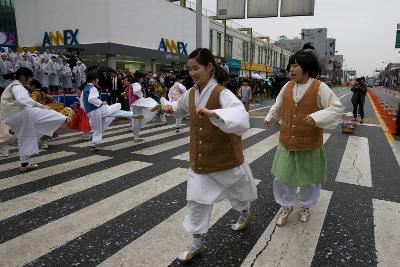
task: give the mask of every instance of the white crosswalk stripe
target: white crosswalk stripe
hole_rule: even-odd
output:
[[[69,152],[61,151],[63,152],[58,152],[41,156],[38,156],[31,159],[30,162],[33,164],[37,164],[46,161],[48,161],[65,157],[70,156],[75,154],[77,154],[73,152]],[[0,172],[3,171],[5,171],[13,169],[20,167],[20,166],[19,162],[11,162],[13,163],[3,164],[0,167]]]
[[[127,138],[132,137],[132,133],[130,132],[131,133],[116,136],[105,138],[102,141],[102,143],[113,142],[111,141],[116,141]],[[165,125],[165,126],[149,129],[141,131],[141,135],[151,133],[164,130],[167,129],[171,129],[175,127],[171,125]],[[88,145],[86,141],[85,143],[75,144],[76,145],[71,145],[71,147],[81,148],[89,146]]]
[[[189,234],[185,233],[182,228],[177,226],[181,225],[185,215],[186,208],[182,208],[177,212],[130,244],[109,258],[99,266],[107,267],[108,266],[129,266],[134,262],[139,262],[144,266],[168,266],[170,262],[174,260],[178,254],[183,248],[185,243],[191,238]],[[231,209],[229,201],[222,201],[215,204],[213,208],[210,224],[210,226],[214,225],[217,221]],[[157,242],[163,239],[168,239],[168,242]],[[256,180],[257,185],[262,181]],[[157,258],[153,256],[157,254]]]
[[[321,196],[318,205],[312,209],[312,220],[306,223],[300,222],[298,217],[299,206],[295,207],[293,212],[289,217],[289,221],[285,227],[277,227],[275,223],[280,212],[278,212],[258,241],[242,264],[242,266],[310,266],[313,258],[315,249],[317,245],[320,233],[329,204],[332,192],[321,190]],[[258,255],[261,250],[263,253]]]
[[[398,266],[399,262],[400,240],[400,235],[399,231],[394,231],[394,227],[400,226],[400,203],[396,203],[387,201],[374,199],[373,202],[375,232],[377,255],[379,261],[378,266]]]
[[[45,178],[50,176],[59,174],[74,169],[101,162],[111,158],[109,157],[97,155],[85,158],[64,163],[45,168],[40,169],[30,172],[17,175],[0,180],[0,190],[2,190],[19,185],[26,183],[31,182]]]
[[[134,153],[146,155],[152,155],[166,151],[189,143],[189,137],[184,137],[186,138],[183,138],[172,141],[165,143],[160,146],[154,147],[150,149],[148,148],[140,150],[133,152]],[[245,139],[254,135],[262,131],[262,129],[254,128],[247,130],[243,137]]]
[[[335,181],[363,186],[372,187],[372,182],[369,149],[368,138],[362,137],[350,136],[347,143],[338,174]]]
[[[126,148],[151,142],[157,140],[169,137],[176,135],[174,127],[168,127],[163,129],[173,129],[173,131],[169,131],[165,133],[153,135],[149,137],[144,138],[144,140],[140,142],[136,143],[132,141],[130,141],[113,145],[111,145],[103,147],[104,151],[105,150],[117,151],[121,149],[126,149]],[[181,129],[179,134],[185,133],[189,132],[189,128],[185,128]],[[152,148],[148,148],[146,149],[151,149],[155,147],[153,145]],[[164,144],[160,146],[164,147],[165,144]]]
[[[109,181],[130,173],[134,172],[151,165],[150,163],[139,162],[135,161],[128,162],[111,168],[84,176],[80,178],[50,187],[45,190],[39,191],[13,199],[2,203],[0,207],[0,221],[26,211],[43,205],[50,202],[84,190]]]
[[[84,167],[106,162],[111,165],[103,170],[92,169],[83,173],[69,179],[43,189],[16,196],[0,203],[0,222],[22,218],[37,208],[56,207],[58,202],[94,191],[100,186],[102,191],[110,183],[113,187],[118,186],[119,180],[143,178],[143,169],[160,167],[153,157],[144,157],[140,155],[168,158],[171,167],[164,173],[155,177],[147,177],[140,183],[125,188],[114,194],[107,194],[89,205],[74,209],[69,214],[51,219],[16,236],[5,240],[0,245],[0,266],[21,266],[58,249],[63,250],[72,241],[78,240],[85,234],[113,220],[144,203],[150,203],[162,194],[185,182],[187,178],[187,168],[180,168],[182,163],[173,159],[188,161],[189,155],[186,146],[189,142],[189,127],[185,127],[176,135],[174,125],[162,125],[149,129],[157,124],[148,124],[141,134],[149,134],[141,143],[123,140],[131,137],[130,123],[113,125],[104,135],[102,150],[104,154],[84,155],[78,159],[78,148],[86,148],[87,142],[72,144],[61,149],[66,150],[33,157],[31,162],[38,163],[52,160],[57,161],[56,165],[9,177],[0,177],[0,197],[3,189],[7,191],[14,187]],[[333,191],[322,190],[320,200],[315,208],[310,209],[312,218],[309,223],[300,223],[298,216],[298,203],[285,227],[276,227],[275,223],[279,213],[260,230],[257,240],[235,266],[310,266],[313,261],[329,209],[333,199],[334,189],[328,188]],[[186,210],[183,206],[184,199],[179,199],[180,206],[145,232],[105,258],[99,257],[102,261],[99,266],[168,266],[176,257],[190,237],[181,226]],[[393,231],[393,225],[400,224],[400,203],[383,200],[373,199],[373,216],[376,253],[380,266],[395,266],[400,259],[400,235]],[[336,182],[370,188],[372,183],[369,141],[366,137],[349,136],[336,178]],[[245,161],[251,164],[275,149],[279,143],[279,132],[272,133],[260,140],[261,134],[266,134],[269,129],[259,128],[251,128],[242,136],[243,140],[250,140],[251,145],[244,149]],[[214,204],[210,225],[220,229],[219,220],[227,215],[231,205],[227,200]],[[80,133],[68,133],[51,140],[49,145],[66,144],[78,141]],[[118,151],[132,147],[132,152],[125,154],[129,159],[122,162],[111,160],[118,157]],[[0,173],[19,168],[19,162],[0,164]],[[256,180],[259,188],[271,182],[270,172],[266,169],[268,173]],[[324,144],[331,138],[330,148],[338,136],[333,133],[324,133]],[[61,162],[62,158],[74,156],[74,160],[69,162]],[[391,144],[394,158],[397,156],[396,144]],[[166,154],[172,150],[178,152],[178,156]],[[230,225],[225,225],[223,231],[229,231]],[[169,140],[165,142],[151,142],[164,139]],[[146,144],[135,151],[135,146]]]
[[[45,254],[90,230],[141,204],[181,183],[185,180],[187,170],[183,169],[177,168],[124,191],[64,217],[0,245],[0,257],[4,266],[19,266],[27,263]]]

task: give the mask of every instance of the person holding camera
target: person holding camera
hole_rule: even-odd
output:
[[[353,116],[356,121],[357,121],[357,114],[359,113],[361,117],[360,123],[363,123],[364,117],[364,109],[365,99],[367,92],[367,87],[365,83],[365,77],[360,77],[362,78],[357,78],[355,83],[351,90],[353,94],[351,101],[353,105]]]

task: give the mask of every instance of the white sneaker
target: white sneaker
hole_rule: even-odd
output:
[[[196,246],[195,244],[191,243],[191,245],[190,243],[180,255],[179,253],[178,259],[182,261],[188,261],[192,260],[195,256],[201,253],[204,249],[203,245],[201,245],[197,247]]]
[[[288,208],[284,208],[282,207],[278,218],[276,223],[278,226],[282,226],[286,224],[288,220],[288,218],[290,214],[293,210],[293,207]]]
[[[139,138],[134,138],[134,142],[141,142],[145,139],[141,138],[137,137]]]
[[[301,207],[299,215],[301,223],[302,222],[308,222],[310,219],[310,212],[309,208],[305,208]]]
[[[240,231],[246,228],[251,222],[254,218],[254,215],[249,211],[248,211],[245,213],[241,212],[241,214],[236,223],[231,226],[231,229],[235,231]]]

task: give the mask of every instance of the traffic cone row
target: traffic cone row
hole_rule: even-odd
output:
[[[368,93],[378,112],[380,116],[385,122],[387,126],[390,133],[394,133],[397,129],[397,125],[396,121],[397,113],[395,109],[387,104],[385,104],[382,100],[373,90],[369,89]]]

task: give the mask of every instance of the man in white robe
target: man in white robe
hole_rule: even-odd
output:
[[[44,136],[53,136],[53,134],[67,119],[67,117],[55,111],[50,109],[46,106],[34,101],[29,95],[28,91],[24,86],[29,84],[33,76],[33,72],[27,68],[21,67],[16,73],[17,80],[13,82],[6,88],[1,97],[0,108],[0,119],[14,131],[17,138],[21,165],[20,171],[24,172],[38,168],[38,164],[29,164],[29,156],[39,153],[38,140]]]
[[[98,144],[101,142],[104,132],[116,117],[121,117],[129,119],[133,118],[133,113],[131,112],[121,110],[121,104],[117,103],[109,106],[106,102],[103,102],[100,98],[99,90],[95,87],[98,83],[99,79],[96,73],[89,73],[87,77],[88,83],[82,92],[81,97],[84,109],[88,116],[90,125],[93,131],[93,135],[90,144],[90,150],[94,152],[98,150]]]

